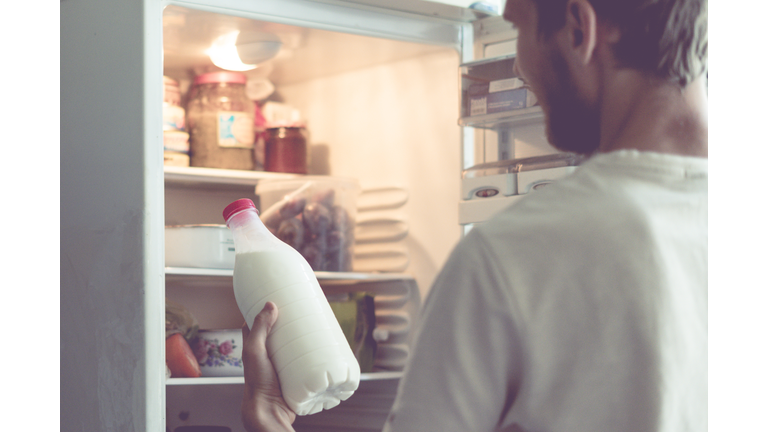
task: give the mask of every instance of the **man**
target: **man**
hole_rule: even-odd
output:
[[[592,156],[574,174],[521,200],[481,226],[474,228],[453,252],[429,293],[415,345],[384,431],[704,431],[707,424],[707,0],[507,0],[504,16],[518,28],[516,71],[538,97],[545,115],[548,138],[555,147]],[[257,317],[253,332],[246,337],[246,396],[243,403],[244,423],[252,430],[290,430],[294,416],[282,401],[263,344],[278,311],[270,305]]]

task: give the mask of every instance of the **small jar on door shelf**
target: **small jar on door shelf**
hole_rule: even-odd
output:
[[[302,174],[307,174],[308,170],[307,130],[302,127],[296,126],[294,127],[273,127],[266,129],[264,141],[264,165],[266,171]]]
[[[213,72],[197,76],[191,87],[187,109],[187,127],[190,137],[190,165],[198,167],[250,170],[254,168],[253,152],[255,135],[254,130],[254,103],[245,94],[246,76],[235,72]]]

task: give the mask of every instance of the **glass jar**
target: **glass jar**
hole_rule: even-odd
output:
[[[264,164],[266,171],[302,174],[307,174],[308,168],[307,134],[305,129],[301,127],[275,127],[273,128],[268,128],[265,133]]]
[[[255,104],[245,94],[246,77],[242,74],[233,72],[214,72],[196,76],[191,88],[187,108],[187,127],[190,137],[190,165],[198,167],[250,170],[254,168],[253,152],[254,146],[254,116]]]

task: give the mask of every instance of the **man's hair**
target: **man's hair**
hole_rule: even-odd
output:
[[[617,26],[621,33],[620,39],[613,48],[614,54],[620,66],[641,70],[684,87],[707,71],[708,33],[707,0],[589,0],[595,10],[597,16]],[[538,23],[541,34],[548,36],[565,26],[566,8],[566,0],[532,0],[537,5]]]

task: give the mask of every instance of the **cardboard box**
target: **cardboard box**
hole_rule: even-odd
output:
[[[462,81],[462,117],[470,117],[528,108],[536,105],[537,101],[532,92],[524,86],[523,81],[514,74],[513,69],[515,60],[514,56],[508,56],[504,58],[484,60],[461,65]]]

